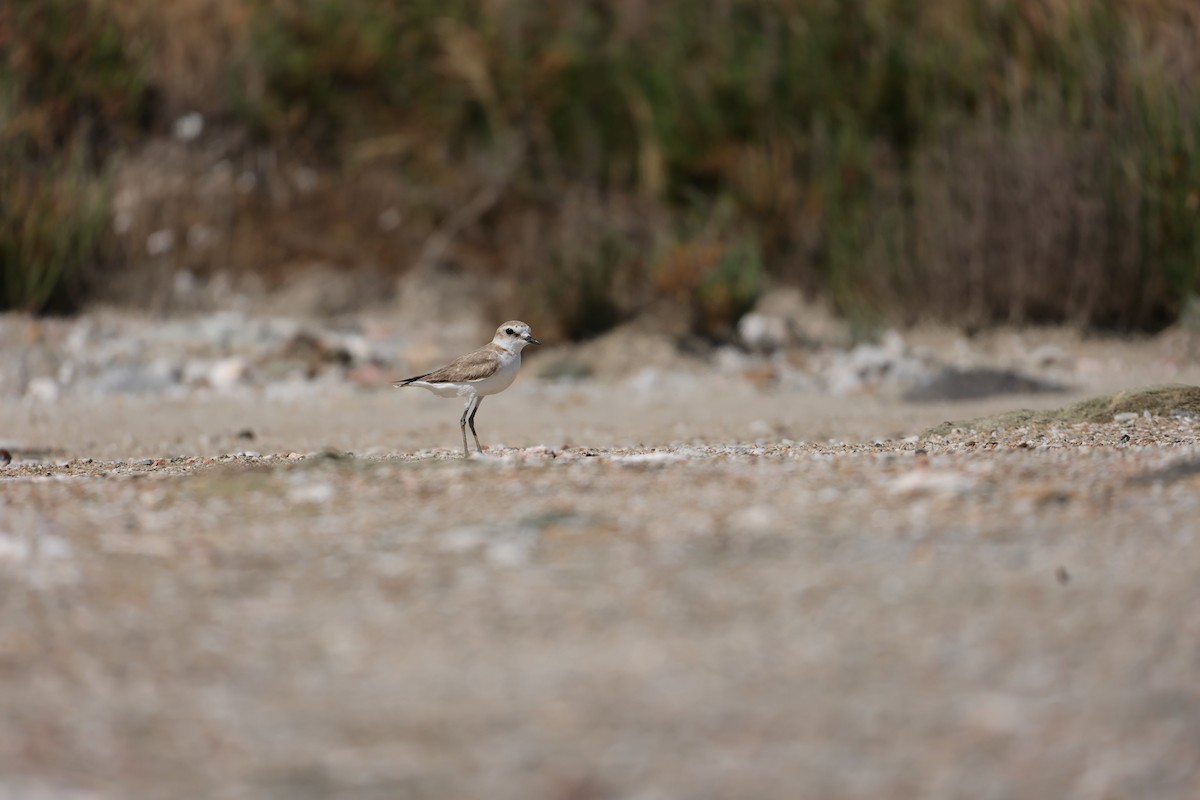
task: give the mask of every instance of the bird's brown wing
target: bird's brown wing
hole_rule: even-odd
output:
[[[499,354],[490,347],[486,346],[458,358],[448,365],[433,372],[398,381],[394,384],[400,386],[419,381],[434,383],[479,381],[489,377],[499,369],[500,359]]]

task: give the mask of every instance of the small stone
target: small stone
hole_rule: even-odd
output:
[[[746,347],[764,352],[771,352],[787,345],[791,337],[788,320],[781,317],[752,312],[744,315],[737,324],[737,333]]]
[[[209,370],[207,377],[210,386],[218,390],[227,390],[232,388],[236,385],[245,381],[249,371],[249,366],[245,359],[240,357],[229,357],[215,362]]]
[[[401,213],[394,207],[388,207],[378,215],[377,222],[379,229],[385,232],[390,232],[398,228],[403,220]]]
[[[175,138],[184,142],[194,141],[202,134],[204,127],[204,118],[200,113],[192,112],[177,118],[172,125],[172,132]]]
[[[531,561],[539,539],[538,532],[530,530],[506,532],[488,539],[485,546],[485,556],[490,563],[508,567],[523,567]]]
[[[96,380],[95,387],[103,394],[160,394],[177,385],[181,376],[179,370],[168,360],[158,360],[147,364],[117,364],[103,372]]]
[[[652,367],[644,367],[627,380],[627,384],[631,390],[640,393],[648,393],[652,391],[660,385],[662,381],[662,377],[660,371]]]
[[[60,395],[60,388],[57,382],[53,378],[45,377],[36,377],[29,381],[26,391],[26,396],[39,402],[46,403],[52,403],[58,400]]]
[[[170,252],[175,246],[175,236],[174,232],[168,229],[162,229],[149,234],[146,240],[146,251],[149,256],[156,257]]]
[[[18,562],[23,562],[29,559],[32,553],[32,548],[29,541],[23,537],[11,534],[0,532],[0,562],[7,560]]]
[[[717,349],[712,358],[712,363],[719,371],[727,373],[739,373],[753,365],[752,359],[744,350],[731,346],[725,346]]]
[[[759,533],[770,531],[778,525],[778,514],[776,510],[765,504],[746,506],[732,513],[727,520],[729,526],[733,531]]]
[[[889,494],[910,496],[923,495],[952,496],[965,494],[976,486],[976,480],[970,477],[951,470],[917,470],[900,475],[888,484]]]
[[[1029,362],[1036,368],[1073,368],[1075,359],[1063,348],[1050,344],[1046,344],[1038,347],[1031,352],[1028,357]]]
[[[336,490],[332,484],[324,482],[319,482],[300,485],[292,488],[288,493],[288,500],[294,503],[303,503],[319,505],[329,502],[336,495]]]

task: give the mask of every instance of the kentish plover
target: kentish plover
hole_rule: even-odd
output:
[[[479,454],[483,452],[475,428],[475,416],[484,397],[501,392],[511,385],[520,367],[522,349],[528,344],[542,344],[531,335],[530,325],[513,319],[499,326],[491,343],[456,359],[448,365],[429,373],[394,382],[395,387],[419,386],[443,397],[468,397],[460,422],[465,457],[469,455],[465,429],[469,423]]]

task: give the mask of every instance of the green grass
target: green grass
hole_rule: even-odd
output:
[[[106,181],[93,175],[85,166],[80,147],[59,162],[40,163],[34,168],[0,156],[0,195],[6,199],[0,206],[0,307],[33,312],[68,309],[73,307],[97,263],[109,225],[109,193]]]
[[[87,282],[111,242],[108,236],[110,195],[108,159],[118,146],[144,130],[151,103],[145,64],[137,44],[126,41],[119,26],[102,5],[81,0],[46,0],[37,3],[15,4],[0,15],[0,30],[7,24],[12,36],[0,75],[0,307],[34,312],[72,309],[86,291]]]

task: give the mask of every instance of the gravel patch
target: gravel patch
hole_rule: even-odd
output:
[[[1190,797],[1200,778],[1198,548],[1200,430],[1191,418],[1139,417],[1121,422],[967,431],[879,442],[668,445],[649,448],[494,448],[482,458],[461,459],[449,448],[383,456],[324,451],[119,460],[20,461],[4,468],[0,512],[0,673],[3,677],[0,790],[60,796],[369,797],[792,797],[800,785],[823,797]]]

